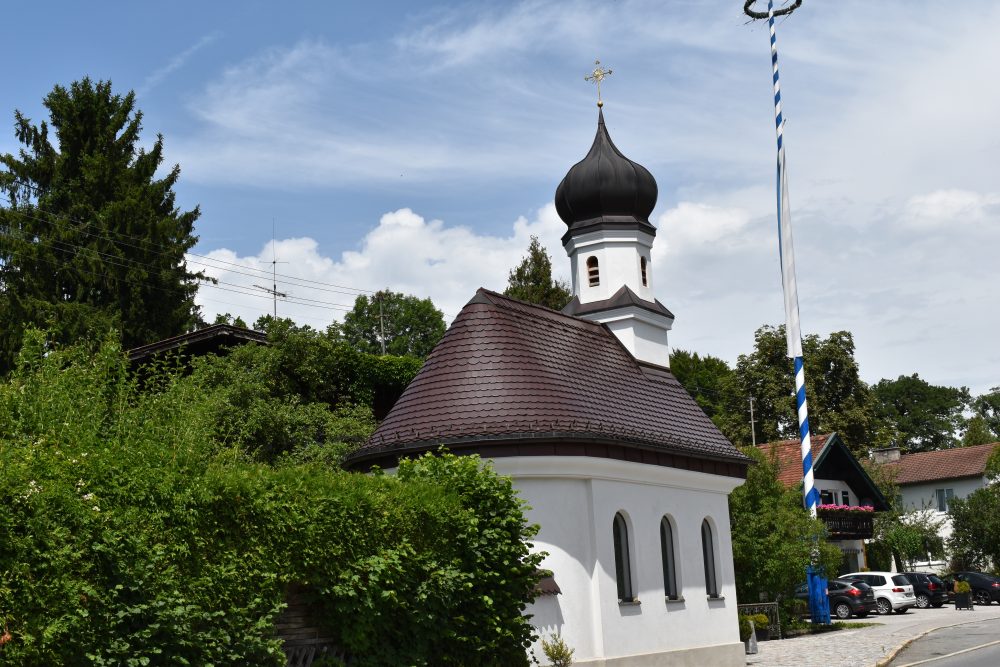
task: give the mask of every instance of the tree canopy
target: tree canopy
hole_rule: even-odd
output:
[[[916,452],[942,449],[955,446],[959,441],[958,434],[965,424],[963,412],[971,399],[968,389],[964,387],[957,388],[929,384],[915,373],[909,376],[901,375],[896,380],[883,379],[872,387],[876,400],[876,409],[879,420],[891,426],[890,443],[908,452]]]
[[[826,339],[812,334],[803,339],[806,384],[811,432],[815,434],[836,431],[851,449],[867,446],[876,439],[873,402],[870,390],[860,377],[858,365],[854,358],[854,341],[850,331],[832,332]],[[747,445],[751,440],[747,401],[753,396],[758,443],[794,437],[798,434],[792,360],[787,357],[784,327],[762,326],[755,334],[754,352],[738,357],[729,393],[733,406],[720,420],[720,426],[736,442]]]
[[[538,237],[533,235],[528,248],[528,253],[517,266],[509,271],[508,284],[503,293],[507,296],[550,308],[559,311],[570,301],[571,295],[569,287],[566,283],[554,279],[552,275],[552,265],[550,257],[539,241]]]
[[[111,328],[119,330],[123,344],[129,348],[178,334],[195,322],[197,310],[193,300],[200,274],[189,271],[183,256],[198,241],[192,232],[200,210],[181,211],[175,204],[174,187],[181,173],[177,164],[160,178],[155,175],[163,160],[163,137],[159,134],[150,149],[140,148],[142,112],[136,109],[134,93],[114,94],[111,82],[83,79],[65,87],[58,85],[43,99],[50,118],[36,125],[19,111],[15,112],[15,137],[23,145],[18,154],[0,155],[0,191],[8,198],[0,210],[0,363],[0,371],[9,371],[26,326],[46,327],[54,338],[69,343],[89,336],[100,338]]]
[[[948,541],[953,560],[952,569],[985,570],[996,567],[1000,560],[1000,521],[995,520],[1000,514],[1000,485],[995,484],[976,490],[965,498],[954,498],[949,501],[948,514],[952,524],[952,534]]]
[[[804,510],[801,495],[797,488],[785,488],[779,480],[777,462],[758,448],[748,447],[742,450],[755,461],[748,469],[746,482],[731,493],[729,500],[733,555],[738,600],[743,603],[758,602],[762,593],[767,600],[782,598],[792,600],[796,586],[806,580],[806,568],[812,561],[813,549],[818,551],[817,564],[829,573],[837,573],[842,557],[839,548],[826,542],[826,527],[821,520],[811,518]]]
[[[382,289],[371,297],[363,295],[356,298],[353,309],[346,314],[341,330],[345,339],[361,351],[377,355],[383,353],[400,356],[406,355],[423,358],[428,355],[444,334],[446,327],[442,312],[436,308],[429,298],[420,298]]]

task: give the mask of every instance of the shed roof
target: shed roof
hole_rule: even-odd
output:
[[[347,465],[354,468],[392,464],[398,457],[445,445],[456,451],[466,449],[493,456],[562,454],[607,457],[743,477],[749,459],[731,444],[666,368],[639,363],[605,326],[481,289],[463,309],[386,418],[366,444],[348,458]]]

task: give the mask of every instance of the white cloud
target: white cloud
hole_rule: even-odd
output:
[[[922,230],[944,227],[951,227],[973,225],[987,221],[997,222],[1000,217],[1000,194],[985,194],[964,190],[950,189],[936,191],[923,195],[914,196],[906,204],[904,224]]]
[[[657,222],[659,243],[655,247],[654,254],[660,255],[702,251],[723,252],[745,249],[749,246],[759,246],[766,241],[751,228],[751,215],[746,209],[733,207],[721,207],[699,202],[681,201],[673,208],[661,214]]]
[[[467,227],[446,225],[442,220],[427,220],[406,207],[383,215],[378,224],[363,237],[359,249],[344,252],[336,259],[324,255],[315,240],[307,238],[277,240],[273,251],[279,262],[277,289],[290,297],[278,303],[279,315],[319,327],[341,319],[353,304],[355,288],[372,291],[387,287],[394,291],[430,298],[451,320],[480,286],[500,291],[505,288],[508,273],[526,253],[532,235],[537,235],[551,253],[556,277],[568,275],[568,265],[558,237],[566,230],[552,204],[538,211],[534,221],[521,217],[513,223],[508,236],[481,235]],[[253,289],[254,284],[270,285],[272,249],[269,242],[256,256],[240,256],[224,248],[207,253],[215,268],[197,267],[223,282],[218,288],[202,287],[197,300],[209,320],[222,311],[241,316],[249,322],[271,310],[270,298],[263,291]],[[250,272],[226,263],[251,267]],[[257,277],[241,275],[258,271]],[[237,294],[227,290],[238,290],[247,294]],[[303,281],[318,281],[321,285]]]

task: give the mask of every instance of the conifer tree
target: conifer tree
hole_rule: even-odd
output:
[[[118,328],[124,347],[136,346],[183,332],[194,323],[198,311],[193,300],[201,274],[189,272],[183,256],[198,240],[191,232],[200,210],[181,211],[175,204],[174,187],[181,173],[177,164],[159,179],[156,173],[163,160],[163,137],[159,134],[149,150],[140,147],[142,113],[135,108],[135,93],[115,94],[110,81],[83,79],[65,87],[58,85],[43,99],[50,118],[36,125],[19,111],[15,111],[15,134],[22,147],[18,153],[0,155],[0,367],[0,373],[8,370],[27,326],[45,327],[60,342],[71,342]]]
[[[508,296],[556,310],[560,310],[569,302],[571,295],[567,283],[553,279],[551,258],[541,245],[537,236],[532,235],[528,250],[528,254],[517,267],[510,271],[508,285],[503,294]]]

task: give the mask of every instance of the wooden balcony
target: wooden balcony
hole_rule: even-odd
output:
[[[816,515],[825,522],[831,539],[867,539],[873,537],[874,525],[874,513],[861,511],[841,511],[820,509]]]

